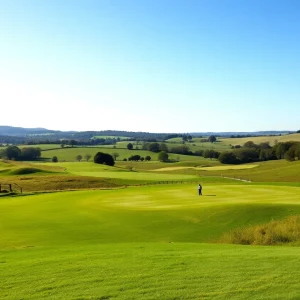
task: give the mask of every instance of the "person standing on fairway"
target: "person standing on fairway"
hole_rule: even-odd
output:
[[[202,187],[200,183],[198,185],[198,194],[201,195],[202,195]]]

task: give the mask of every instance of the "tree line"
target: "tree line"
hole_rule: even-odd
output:
[[[11,145],[5,148],[0,151],[0,158],[4,159],[13,160],[36,160],[40,158],[41,156],[41,149],[37,147],[27,147],[21,148],[21,149],[16,146]]]
[[[221,163],[230,164],[237,164],[254,162],[261,161],[274,160],[285,159],[289,161],[294,161],[300,159],[300,142],[282,142],[278,143],[271,147],[268,142],[257,144],[251,141],[247,141],[242,147],[240,146],[231,151],[222,152],[218,158]]]

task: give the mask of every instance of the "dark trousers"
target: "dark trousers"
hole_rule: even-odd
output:
[[[199,195],[202,195],[202,189],[199,189],[198,191]]]

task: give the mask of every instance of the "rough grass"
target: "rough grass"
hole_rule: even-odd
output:
[[[223,243],[234,244],[257,245],[271,245],[294,244],[300,244],[300,216],[291,216],[283,220],[276,221],[274,220],[269,223],[262,225],[258,225],[250,227],[245,228],[241,228],[225,234],[221,237],[220,242]]]
[[[32,168],[26,167],[28,168],[20,168],[10,171],[10,174],[13,175],[24,175],[37,173],[42,172],[47,172],[41,169],[36,168]]]
[[[99,189],[114,188],[125,185],[123,183],[118,181],[107,178],[100,178],[90,177],[71,175],[62,175],[58,174],[54,175],[50,174],[45,175],[45,173],[38,173],[38,176],[35,172],[35,174],[30,174],[14,176],[5,176],[1,177],[0,182],[2,184],[9,184],[13,183],[18,185],[23,188],[23,193],[33,192],[54,191],[74,190],[87,189]]]

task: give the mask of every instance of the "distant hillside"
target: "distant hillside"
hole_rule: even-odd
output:
[[[281,131],[267,131],[247,132],[194,132],[190,133],[191,135],[196,136],[209,136],[211,135],[229,137],[233,137],[260,136],[270,136],[281,135],[293,133],[297,132],[295,131],[290,131],[285,130]]]
[[[44,128],[24,128],[20,127],[4,126],[0,126],[0,135],[5,136],[18,136],[20,137],[33,134],[46,134],[53,133],[56,131],[46,129]]]
[[[113,130],[93,131],[65,131],[51,130],[43,128],[28,128],[8,126],[0,126],[0,143],[25,143],[32,142],[36,143],[38,141],[45,143],[52,142],[58,142],[64,139],[82,141],[88,141],[95,137],[107,136],[114,137],[126,137],[133,140],[162,141],[172,138],[181,137],[185,135],[191,135],[195,137],[213,135],[225,137],[230,137],[234,138],[241,137],[266,136],[272,136],[283,135],[295,132],[296,131],[270,131],[248,132],[208,132],[178,133],[161,133],[137,132]]]

